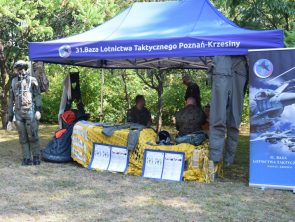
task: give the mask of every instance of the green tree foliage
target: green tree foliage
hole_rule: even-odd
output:
[[[120,9],[114,0],[102,0],[98,1],[88,0],[64,0],[60,1],[56,0],[18,0],[12,1],[4,0],[0,0],[1,7],[0,8],[0,68],[1,76],[0,80],[1,110],[1,118],[3,128],[6,124],[7,120],[8,94],[9,84],[9,74],[12,74],[12,67],[15,61],[19,59],[27,59],[28,50],[27,47],[29,41],[41,41],[59,38],[82,32],[100,24],[114,16]]]
[[[46,66],[46,73],[50,74],[48,75],[47,75],[49,80],[50,86],[48,91],[47,93],[42,95],[42,120],[44,120],[47,122],[57,122],[57,120],[59,109],[60,100],[62,93],[63,82],[64,74],[63,76],[64,70],[63,66],[56,65],[50,65]]]
[[[290,31],[285,31],[285,43],[286,47],[295,47],[295,21],[294,21],[291,27],[292,27],[292,30]]]
[[[251,0],[247,1],[239,0],[212,0],[213,3],[230,19],[240,26],[240,27],[252,29],[283,29],[285,32],[285,45],[288,47],[295,47],[295,6],[295,2],[292,0]]]
[[[105,22],[138,0],[18,0],[12,1],[0,0],[0,68],[1,76],[0,81],[1,117],[3,125],[7,122],[7,102],[9,83],[9,76],[12,72],[12,64],[19,59],[27,59],[27,45],[29,41],[43,41],[61,38],[86,31]],[[103,110],[100,110],[101,104],[100,99],[102,71],[97,69],[79,68],[81,78],[81,87],[83,100],[86,106],[86,111],[91,113],[92,120],[98,121],[103,113],[104,121],[113,121],[117,122],[124,121],[129,104],[134,105],[134,97],[138,94],[146,95],[147,105],[156,121],[158,112],[159,96],[156,89],[152,89],[132,70],[104,70],[105,77]],[[251,0],[247,1],[237,0],[211,0],[215,5],[230,19],[242,27],[253,29],[267,29],[280,28],[285,30],[285,44],[289,47],[295,47],[295,26],[294,11],[295,3],[291,0]],[[207,105],[210,100],[210,89],[206,84],[206,75],[205,71],[187,70],[168,70],[164,72],[163,92],[161,96],[163,104],[162,114],[163,124],[171,124],[174,113],[185,105],[183,101],[185,89],[181,79],[183,74],[189,74],[200,85],[202,96],[202,104]],[[42,98],[43,105],[42,107],[43,121],[56,121],[58,112],[64,77],[70,71],[69,67],[57,65],[46,65],[46,72],[50,81],[50,89]],[[248,121],[249,106],[247,97],[245,103],[245,110],[243,116],[243,121]]]
[[[41,1],[26,1],[16,0],[14,1],[0,0],[1,7],[0,8],[0,41],[1,49],[0,68],[1,76],[0,80],[1,102],[1,114],[2,126],[6,125],[7,120],[8,98],[9,80],[8,74],[12,74],[12,68],[13,64],[17,59],[26,57],[27,51],[27,43],[31,40],[40,40],[53,37],[53,30],[39,18],[41,14],[46,14],[45,6],[44,8]]]
[[[294,23],[295,7],[293,0],[252,0],[247,1],[239,0],[212,0],[222,11],[225,15],[238,24],[243,27],[261,29],[274,29],[281,28],[290,31],[292,20]]]

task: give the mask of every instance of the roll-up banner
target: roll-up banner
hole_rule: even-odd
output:
[[[263,188],[267,188],[290,189],[295,191],[295,49],[277,49],[275,50],[253,50],[249,51],[250,91],[250,178],[249,182],[250,186],[255,186]]]

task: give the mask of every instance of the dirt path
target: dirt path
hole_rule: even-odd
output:
[[[0,221],[116,221],[244,221],[294,221],[295,215],[295,196],[289,191],[261,190],[248,187],[247,183],[248,173],[248,136],[244,134],[240,137],[238,156],[237,161],[233,167],[224,173],[227,179],[213,184],[159,182],[126,175],[107,173],[99,173],[87,170],[74,163],[62,164],[42,163],[41,167],[20,167],[21,157],[16,131],[9,134],[1,129],[0,134]],[[56,126],[41,126],[41,142],[44,146],[55,130]]]

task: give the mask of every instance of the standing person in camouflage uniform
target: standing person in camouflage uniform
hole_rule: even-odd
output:
[[[213,63],[210,72],[212,80],[212,92],[210,116],[210,128],[209,143],[210,153],[209,158],[216,164],[222,160],[223,156],[223,149],[224,151],[224,162],[227,167],[232,164],[234,160],[238,141],[239,129],[243,110],[244,94],[245,87],[248,76],[247,61],[244,56],[217,56],[213,58]],[[225,135],[226,137],[226,143],[225,140]]]
[[[14,68],[18,75],[17,77],[13,78],[11,85],[10,92],[9,115],[9,121],[7,127],[8,130],[11,130],[13,117],[15,116],[17,129],[19,136],[19,140],[22,147],[23,156],[23,160],[22,165],[40,165],[40,150],[38,132],[38,122],[41,117],[40,109],[41,103],[41,99],[40,90],[36,78],[30,76],[27,70],[28,66],[26,62],[22,60],[20,60],[15,63]],[[33,155],[33,161],[31,160]]]
[[[176,142],[177,144],[182,143],[189,143],[195,145],[200,145],[207,138],[206,134],[202,131],[202,126],[205,122],[205,116],[203,110],[196,104],[196,100],[192,97],[188,97],[186,101],[186,106],[182,109],[176,113],[176,128],[179,132],[176,138]]]

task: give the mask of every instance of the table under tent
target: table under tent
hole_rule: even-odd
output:
[[[136,3],[105,23],[86,32],[65,38],[51,41],[29,43],[29,57],[31,61],[41,61],[50,63],[106,69],[201,69],[206,68],[206,57],[210,56],[233,55],[246,55],[250,49],[280,48],[284,46],[283,30],[267,30],[261,31],[244,29],[239,27],[224,16],[207,0],[185,0],[181,1]],[[145,149],[176,151],[185,153],[185,161],[186,165],[184,170],[183,179],[207,182],[211,182],[208,159],[208,142],[198,147],[188,144],[182,144],[170,146],[160,146],[155,143],[157,134],[152,129],[144,129],[140,134],[137,146],[130,154],[129,163],[126,173],[141,176]],[[90,165],[94,142],[121,146],[128,146],[128,129],[119,130],[109,137],[102,133],[103,127],[93,123],[85,122],[79,122],[75,125],[72,137],[71,155],[74,160],[86,167]]]

